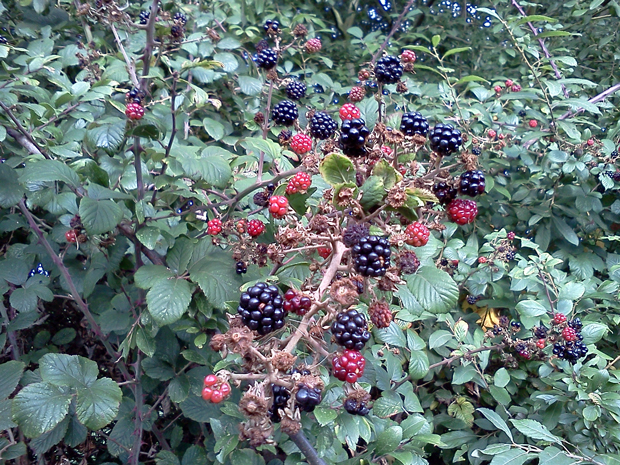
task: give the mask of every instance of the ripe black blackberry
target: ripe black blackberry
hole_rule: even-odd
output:
[[[415,252],[408,250],[404,250],[399,256],[399,260],[398,260],[401,271],[404,274],[412,274],[416,272],[420,266],[420,262]]]
[[[298,390],[295,397],[296,405],[303,411],[308,412],[312,412],[320,403],[322,399],[322,393],[320,389],[316,388],[311,388],[301,382],[298,386]]]
[[[614,159],[618,157],[618,155],[619,155],[617,150],[613,150],[610,155],[611,158]]]
[[[476,147],[472,148],[472,153],[477,156],[479,156],[481,153],[481,149],[479,147]]]
[[[355,269],[364,276],[376,277],[384,276],[387,270],[390,266],[390,261],[391,251],[389,243],[386,238],[377,236],[368,236],[361,239],[357,246],[352,247],[352,252],[355,262]]]
[[[429,128],[428,120],[422,115],[418,112],[409,112],[403,114],[401,121],[400,130],[404,135],[408,136],[412,136],[415,134],[420,134],[425,136],[428,134]]]
[[[283,146],[288,145],[292,137],[292,132],[286,129],[281,131],[278,135],[278,141],[281,146]]]
[[[337,128],[337,124],[327,113],[323,112],[316,112],[312,118],[310,124],[310,132],[313,137],[323,140],[330,138],[335,132]]]
[[[8,42],[8,41],[5,36],[0,35],[0,44],[7,44]]]
[[[240,261],[236,263],[236,273],[239,274],[243,274],[247,273],[247,266],[245,262],[241,261]]]
[[[518,116],[521,117],[525,117],[526,115],[526,114],[525,110],[521,110],[518,112]]]
[[[547,328],[543,325],[534,328],[534,336],[538,339],[543,339],[547,337],[548,332],[548,328]]]
[[[271,385],[273,400],[271,407],[269,409],[269,414],[273,423],[277,423],[281,421],[281,417],[277,409],[284,409],[287,405],[288,401],[290,398],[290,392],[283,386],[273,384]]]
[[[139,15],[139,18],[140,24],[144,25],[147,24],[148,20],[150,16],[150,11],[141,11]]]
[[[277,287],[272,285],[270,286],[263,282],[260,282],[249,288],[246,292],[242,293],[237,311],[242,317],[243,323],[251,329],[256,330],[259,334],[264,335],[283,327],[285,323],[285,317],[287,312],[282,307],[284,301]]]
[[[278,58],[278,54],[272,48],[267,48],[260,51],[256,60],[258,67],[265,69],[270,69],[275,67],[277,63]]]
[[[272,33],[276,33],[276,35],[279,31],[279,22],[276,20],[267,20],[264,25],[264,29],[267,33],[271,32]]]
[[[367,415],[370,411],[365,402],[359,402],[352,398],[347,398],[344,403],[344,407],[347,412],[352,415],[358,415],[363,416]]]
[[[462,144],[462,136],[460,130],[454,128],[454,125],[448,124],[438,123],[431,131],[429,135],[430,145],[431,149],[441,155],[447,156],[459,150]]]
[[[346,120],[342,123],[339,144],[345,155],[350,156],[361,156],[365,154],[366,150],[364,146],[367,138],[371,132],[365,125],[365,120],[361,119],[356,119]]]
[[[175,22],[179,22],[183,24],[184,26],[187,22],[187,18],[186,15],[181,12],[176,12],[173,17],[173,19]]]
[[[441,205],[445,205],[449,204],[453,200],[456,198],[457,191],[453,187],[449,185],[445,182],[438,182],[433,187],[433,192],[438,199]]]
[[[346,228],[343,234],[343,243],[348,247],[352,247],[358,244],[361,239],[369,235],[369,228],[367,224],[354,224]]]
[[[506,259],[507,261],[511,261],[515,259],[516,257],[516,253],[513,251],[511,251],[506,254]]]
[[[461,194],[466,196],[475,197],[480,194],[484,193],[485,187],[485,177],[482,171],[478,170],[472,170],[464,172],[460,177],[459,190]]]
[[[305,96],[307,88],[305,84],[297,80],[293,80],[287,85],[286,90],[286,96],[292,100],[299,100]]]
[[[283,100],[274,106],[272,113],[272,118],[275,123],[279,125],[289,126],[293,124],[298,117],[298,111],[297,107],[295,103],[289,100]]]
[[[568,326],[572,328],[576,331],[578,332],[582,329],[583,325],[580,319],[581,318],[576,318],[567,322]]]
[[[171,32],[170,34],[174,39],[178,39],[182,38],[184,34],[184,30],[182,26],[177,25],[173,25],[171,28]]]
[[[398,57],[388,55],[379,59],[376,64],[374,70],[377,81],[384,84],[393,84],[399,81],[403,74],[403,68]]]
[[[349,310],[341,313],[339,313],[332,325],[331,330],[337,344],[341,345],[348,349],[361,351],[370,338],[370,334],[368,330],[368,324],[364,316],[354,309]]]

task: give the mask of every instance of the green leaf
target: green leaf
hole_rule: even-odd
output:
[[[183,455],[182,465],[206,465],[208,461],[207,454],[204,447],[193,445],[187,449]],[[245,461],[233,462],[231,463],[242,463],[245,465],[252,465],[252,462]]]
[[[149,289],[157,282],[162,279],[172,278],[175,275],[163,265],[146,265],[139,268],[134,275],[134,278],[136,286],[142,289]]]
[[[80,185],[80,180],[77,174],[70,168],[62,162],[55,160],[41,160],[34,162],[29,162],[27,166],[23,171],[20,177],[20,182],[24,183],[33,182],[39,183],[42,182],[61,181],[76,188]]]
[[[380,329],[376,330],[381,341],[387,344],[403,348],[407,346],[407,341],[402,329],[394,322],[391,322],[389,328]]]
[[[92,385],[96,381],[98,373],[98,367],[96,362],[83,357],[73,355],[49,353],[43,356],[39,362],[40,371],[42,380],[53,385],[61,387],[84,387]]]
[[[549,446],[544,449],[539,455],[539,465],[570,465],[578,463],[577,461],[567,456],[566,453],[553,446]]]
[[[373,407],[373,413],[380,418],[387,418],[396,414],[404,411],[403,403],[399,394],[393,391],[384,391],[381,397],[374,402]]]
[[[255,96],[260,94],[262,90],[263,85],[263,81],[249,76],[243,75],[239,77],[238,81],[241,92],[249,96]]]
[[[474,75],[469,75],[459,79],[456,83],[456,85],[471,82],[483,82],[487,83],[490,82],[480,76]]]
[[[91,142],[94,145],[107,151],[112,152],[119,148],[123,140],[125,135],[126,121],[119,118],[117,121],[111,124],[106,124],[87,130],[87,137]]]
[[[389,454],[390,452],[394,452],[398,446],[399,446],[403,436],[402,429],[400,426],[390,426],[377,436],[376,442],[377,446],[375,450],[376,454],[381,455]]]
[[[515,308],[521,315],[529,317],[535,317],[543,315],[547,312],[546,308],[538,302],[533,300],[524,300],[519,302],[518,302]]]
[[[336,411],[330,408],[325,408],[319,407],[315,409],[314,414],[316,419],[321,426],[324,426],[334,421],[338,416]]]
[[[361,188],[362,192],[362,197],[360,202],[363,208],[367,210],[379,204],[383,199],[385,195],[385,190],[382,179],[376,176],[370,176],[364,183]]]
[[[77,389],[76,412],[79,421],[91,430],[97,430],[102,428],[111,422],[117,415],[122,397],[122,391],[114,380],[107,378],[102,378],[97,380],[92,384],[86,387],[81,387]]]
[[[24,188],[19,183],[17,179],[17,172],[5,164],[0,164],[0,207],[4,208],[8,208],[13,206],[19,202],[23,196],[25,192]]]
[[[32,289],[28,288],[18,288],[13,291],[10,296],[9,301],[12,307],[21,312],[30,312],[35,310],[37,306],[38,301],[38,297],[36,293]]]
[[[518,449],[512,449],[508,451],[501,454],[495,455],[492,460],[490,465],[521,465],[527,461],[536,457],[536,454],[530,454],[524,450]]]
[[[572,228],[566,223],[566,221],[559,217],[553,215],[552,220],[554,225],[557,229],[561,237],[565,238],[569,242],[574,245],[579,245],[579,238]]]
[[[71,396],[68,392],[50,384],[41,382],[28,385],[19,392],[14,399],[13,406],[13,417],[20,427],[25,435],[29,437],[36,437],[51,430],[64,419],[67,414],[71,400]]]
[[[0,365],[0,400],[7,398],[16,388],[22,376],[25,365],[24,363],[17,361],[8,361]]]
[[[402,175],[395,170],[387,161],[382,159],[373,166],[372,175],[381,178],[383,181],[383,187],[387,190],[391,189],[398,181],[402,179]]]
[[[494,385],[501,388],[507,386],[510,381],[510,375],[508,371],[504,368],[501,368],[495,373],[494,378]]]
[[[549,442],[555,442],[560,443],[561,439],[550,432],[547,427],[537,421],[528,419],[518,420],[512,419],[511,421],[515,428],[527,437],[531,439]]]
[[[326,182],[333,186],[340,184],[355,183],[355,167],[352,161],[346,156],[336,153],[332,153],[325,157],[321,162],[319,170]]]
[[[190,269],[190,277],[192,281],[199,285],[199,286],[211,304],[218,308],[226,308],[226,302],[232,299],[236,299],[240,293],[239,290],[244,281],[235,273],[234,267],[231,267],[229,261],[225,261],[219,257],[207,256]]]
[[[477,410],[482,414],[496,427],[502,431],[507,435],[510,440],[514,442],[514,439],[511,432],[509,427],[505,421],[494,411],[486,408],[478,408]]]
[[[188,396],[190,391],[190,383],[189,378],[184,373],[173,378],[168,387],[169,396],[171,401],[177,403],[183,402]]]
[[[438,330],[433,332],[429,338],[429,349],[433,349],[435,348],[442,347],[448,342],[453,339],[453,335],[451,332],[444,330]]]
[[[80,201],[79,212],[82,222],[89,235],[96,235],[105,233],[114,229],[122,219],[123,215],[122,211],[118,205],[112,200],[103,200],[99,201],[85,197]]]
[[[411,352],[409,364],[409,375],[412,380],[416,380],[424,378],[429,370],[429,362],[427,354],[421,350],[417,350]]]
[[[449,311],[456,305],[459,295],[458,287],[452,278],[447,272],[440,270],[433,266],[424,266],[418,269],[417,273],[407,277],[407,287],[426,311],[436,314],[445,313]]]
[[[215,140],[220,140],[224,137],[225,133],[225,128],[223,124],[211,118],[203,118],[203,125],[208,134]]]
[[[544,22],[554,23],[558,21],[557,19],[550,17],[542,15],[530,15],[522,18],[516,22],[516,25],[520,25],[525,24],[529,22],[546,21]]]
[[[434,35],[431,40],[433,47],[438,47],[436,46],[440,43],[441,39],[440,35]]]
[[[445,58],[454,54],[461,53],[465,51],[471,50],[471,47],[459,47],[461,48],[456,48],[448,50],[444,55],[443,58]]]
[[[610,331],[607,325],[600,323],[591,323],[585,325],[582,329],[581,333],[583,336],[583,344],[593,344],[597,342]]]
[[[156,465],[180,465],[180,461],[177,457],[172,451],[162,450],[156,455],[155,460]]]
[[[181,318],[189,306],[191,298],[191,293],[189,283],[182,279],[163,279],[155,283],[148,292],[146,297],[148,309],[150,313],[159,326],[163,326],[168,324],[172,324]]]

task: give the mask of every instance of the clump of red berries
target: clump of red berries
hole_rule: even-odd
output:
[[[289,203],[287,198],[283,196],[271,196],[269,199],[269,210],[273,217],[277,219],[283,218],[286,214],[288,210]]]
[[[365,359],[360,352],[353,350],[344,350],[343,353],[333,358],[332,361],[333,373],[335,377],[341,381],[345,381],[349,383],[355,383],[363,374],[365,366]]]
[[[495,138],[497,134],[495,130],[491,129],[489,129],[488,134],[489,138],[493,139]]]
[[[145,112],[144,108],[141,104],[137,103],[128,103],[126,107],[125,113],[128,118],[132,120],[139,120],[143,117]]]
[[[400,58],[401,58],[401,62],[406,63],[413,63],[415,62],[417,58],[415,52],[412,50],[404,50],[401,55]]]
[[[351,91],[349,93],[349,100],[352,102],[357,102],[362,101],[364,97],[366,92],[364,88],[359,86],[354,86],[356,87],[352,87]]]
[[[231,392],[231,387],[229,383],[221,380],[215,375],[211,374],[205,377],[203,385],[202,397],[205,401],[209,401],[216,404],[221,402],[229,396]]]
[[[210,235],[218,235],[222,230],[222,222],[221,220],[216,218],[216,219],[209,220],[207,224],[207,233]]]
[[[320,256],[325,259],[329,257],[331,253],[331,248],[329,247],[320,247],[317,249],[319,256]]]
[[[555,325],[559,325],[566,322],[567,320],[566,316],[563,314],[559,313],[555,313],[554,315],[553,322]]]
[[[450,220],[460,225],[472,223],[475,219],[478,213],[477,205],[473,200],[455,199],[448,205],[447,210]]]
[[[76,243],[77,241],[77,234],[75,230],[73,229],[71,229],[65,232],[65,239],[70,243]]]
[[[576,340],[577,339],[577,335],[576,331],[572,328],[568,326],[562,330],[562,337],[567,341],[572,342]]]
[[[310,187],[312,183],[311,179],[309,174],[304,172],[299,172],[290,180],[286,188],[286,194],[305,193]]]
[[[308,136],[304,134],[300,133],[294,135],[290,141],[290,147],[292,151],[298,155],[302,155],[308,153],[312,148],[312,139]]]
[[[265,229],[265,225],[264,224],[261,220],[253,219],[254,220],[250,220],[247,224],[247,231],[250,236],[255,237],[256,237],[263,233]]]
[[[346,103],[340,109],[339,113],[341,120],[346,120],[357,119],[361,117],[361,113],[359,109],[355,105],[351,103]]]
[[[312,303],[311,299],[307,296],[291,288],[284,295],[285,302],[283,304],[283,309],[289,312],[292,312],[302,316],[306,314],[310,310]]]
[[[316,53],[320,51],[322,47],[322,45],[321,40],[317,38],[313,38],[308,40],[305,45],[305,49],[307,53]]]
[[[507,239],[511,241],[515,239],[516,236],[514,232],[512,231],[511,231],[507,233]]]
[[[407,237],[406,243],[415,247],[421,247],[427,244],[430,236],[430,230],[423,224],[419,222],[414,222],[407,226],[405,233]]]
[[[536,128],[538,126],[538,122],[535,120],[533,119],[528,122],[530,123],[528,123],[531,128]]]

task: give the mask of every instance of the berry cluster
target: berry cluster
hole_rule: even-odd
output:
[[[213,236],[220,234],[222,230],[222,222],[221,220],[216,218],[216,219],[209,220],[207,224],[207,233],[210,235],[215,235]]]
[[[150,16],[150,11],[146,11],[144,10],[140,12],[139,16],[139,20],[140,24],[145,25],[146,25]]]
[[[405,233],[407,237],[406,243],[415,247],[421,247],[427,244],[430,236],[430,230],[423,224],[419,222],[414,222],[407,226]]]
[[[290,180],[286,188],[286,194],[290,195],[297,193],[305,193],[310,187],[312,182],[309,174],[304,172],[299,172]]]
[[[479,170],[472,170],[464,172],[460,177],[459,191],[462,195],[466,195],[472,197],[476,196],[483,193],[485,189],[485,178],[483,173]]]
[[[364,276],[375,277],[384,276],[390,264],[391,249],[387,238],[376,236],[368,236],[361,239],[358,244],[351,248],[355,263],[355,269]]]
[[[321,140],[325,140],[331,137],[335,132],[337,128],[337,124],[327,113],[323,112],[316,112],[313,116],[310,123],[310,132],[312,136]]]
[[[258,67],[269,70],[275,67],[278,60],[278,56],[277,52],[270,48],[265,48],[259,52],[256,61]]]
[[[403,114],[401,121],[400,130],[406,136],[412,136],[418,134],[425,136],[428,134],[429,128],[428,120],[418,112],[409,112]]]
[[[236,273],[241,275],[247,273],[247,265],[245,262],[241,261],[240,261],[236,263]]]
[[[375,66],[374,71],[377,82],[384,84],[394,84],[401,80],[403,73],[403,68],[398,57],[387,55],[378,60]]]
[[[440,155],[447,156],[458,151],[463,143],[462,138],[461,131],[454,128],[454,125],[439,123],[431,131],[429,137],[431,149]]]
[[[71,229],[65,232],[65,239],[70,243],[76,243],[77,241],[77,233],[75,229]]]
[[[286,311],[283,307],[284,301],[277,287],[260,282],[249,288],[246,292],[242,293],[237,311],[242,317],[242,322],[252,330],[256,330],[261,336],[284,327],[285,321]]]
[[[305,49],[307,53],[316,53],[320,51],[322,47],[322,45],[321,40],[317,38],[313,38],[308,40],[305,45]]]
[[[342,354],[335,356],[332,360],[333,373],[336,378],[341,381],[345,381],[349,383],[355,383],[363,374],[365,366],[365,359],[360,352],[353,350],[344,350]]]
[[[364,146],[371,131],[365,126],[365,121],[362,119],[356,118],[358,119],[347,119],[342,123],[339,143],[345,155],[352,156],[361,156],[365,154],[366,150]]]
[[[367,415],[370,411],[365,402],[361,402],[356,400],[352,398],[347,398],[344,403],[344,407],[347,412],[352,415],[356,415],[363,416]]]
[[[302,316],[306,314],[310,310],[312,303],[311,299],[307,296],[291,288],[284,295],[285,302],[283,304],[283,309],[288,312],[292,312]]]
[[[366,92],[364,88],[359,86],[354,86],[349,93],[349,100],[352,102],[357,102],[362,101],[364,97]]]
[[[331,248],[329,247],[320,247],[317,249],[318,255],[325,259],[329,257],[331,253]]]
[[[307,90],[307,86],[303,83],[297,80],[292,80],[286,87],[286,96],[292,100],[299,100],[305,96]]]
[[[297,107],[295,103],[289,100],[283,100],[274,106],[272,113],[272,118],[275,123],[279,125],[288,126],[292,125],[299,115]]]
[[[209,401],[216,404],[221,402],[229,396],[231,392],[231,387],[229,383],[221,380],[216,376],[211,374],[205,377],[203,384],[202,397],[205,401]]]
[[[474,201],[462,199],[456,199],[451,201],[447,208],[448,215],[451,221],[461,225],[472,223],[475,219],[478,213],[477,205]]]
[[[401,54],[401,62],[406,63],[413,63],[415,62],[417,58],[415,52],[412,50],[404,50]]]
[[[181,12],[176,12],[173,17],[173,21],[177,22],[183,25],[184,25],[187,23],[187,19],[186,15]]]
[[[393,319],[392,313],[390,309],[390,305],[385,301],[377,301],[370,305],[368,310],[371,321],[376,327],[381,328],[385,328],[389,327]]]
[[[581,330],[583,326],[580,319],[576,318],[567,322],[564,314],[555,313],[553,321],[554,324],[564,326],[561,331],[561,340],[557,342],[553,345],[553,354],[558,356],[560,359],[564,359],[574,365],[580,358],[585,357],[588,353],[588,349],[582,341],[583,337]]]
[[[247,224],[247,230],[248,234],[252,237],[256,237],[260,235],[264,232],[265,228],[264,224],[261,220],[253,219],[254,220],[250,220]]]
[[[339,115],[342,121],[343,120],[359,119],[361,117],[361,113],[359,109],[355,105],[350,103],[345,103],[339,111]]]
[[[433,192],[439,201],[440,204],[446,205],[453,201],[456,198],[457,190],[445,182],[438,182],[433,187]]]
[[[273,217],[277,219],[283,218],[286,214],[288,210],[288,199],[283,196],[271,196],[269,199],[269,210]]]
[[[354,309],[350,309],[340,313],[332,324],[331,329],[332,333],[337,344],[341,345],[347,349],[361,351],[370,338],[370,333],[368,330],[368,324],[364,316]]]
[[[310,412],[314,411],[315,407],[319,405],[322,399],[322,391],[318,388],[312,388],[300,382],[295,398],[296,404],[301,410],[306,412]]]
[[[267,20],[263,26],[266,33],[271,34],[277,34],[281,31],[279,29],[280,23],[276,20]]]
[[[50,275],[49,271],[45,270],[42,264],[43,263],[38,263],[36,268],[31,269],[29,273],[29,277],[33,277],[37,274],[49,277]]]
[[[270,417],[272,422],[277,423],[281,422],[281,417],[278,411],[280,409],[284,409],[287,405],[290,398],[290,393],[286,387],[278,385],[272,384],[271,386],[273,398],[273,402],[269,410]]]
[[[306,135],[301,133],[298,133],[293,136],[290,141],[290,147],[292,151],[298,155],[304,155],[312,150],[312,139]]]
[[[143,117],[145,112],[143,106],[139,103],[132,102],[127,104],[126,107],[125,113],[128,118],[132,120],[139,120]]]
[[[399,265],[400,269],[403,274],[412,274],[416,272],[420,266],[420,262],[415,252],[409,250],[405,250],[399,255],[398,260]]]

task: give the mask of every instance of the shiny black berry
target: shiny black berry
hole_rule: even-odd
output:
[[[568,322],[568,326],[576,330],[576,331],[580,331],[582,329],[583,325],[579,317],[574,319]]]
[[[337,125],[333,118],[324,112],[318,112],[313,115],[310,124],[310,132],[313,137],[323,140],[330,138],[335,132],[337,128]]]
[[[441,183],[436,183],[433,187],[433,192],[439,201],[442,205],[446,205],[456,198],[457,191],[451,186],[444,182],[439,182]]]
[[[298,384],[298,390],[295,397],[296,405],[303,411],[308,412],[312,412],[320,403],[322,399],[322,393],[320,389],[316,388],[311,388],[304,384]]]
[[[403,74],[403,68],[398,57],[394,56],[384,56],[377,61],[374,70],[376,79],[379,83],[388,84],[393,84],[398,82],[401,78]]]
[[[0,44],[6,44],[8,43],[8,39],[7,41],[6,37],[0,35]]]
[[[277,423],[281,421],[281,417],[277,409],[285,409],[290,398],[290,392],[283,386],[276,385],[272,384],[271,386],[273,398],[272,404],[269,410],[270,417],[272,422]]]
[[[610,155],[610,157],[614,159],[618,157],[618,152],[617,150],[613,150]]]
[[[239,274],[243,274],[247,273],[247,266],[245,262],[241,261],[240,261],[236,263],[236,273]]]
[[[365,402],[359,402],[351,398],[347,398],[344,403],[344,407],[347,412],[352,415],[357,415],[364,416],[368,414],[369,410]]]
[[[140,15],[139,13],[139,18],[140,24],[144,25],[147,24],[148,20],[150,16],[150,11],[141,11]]]
[[[521,117],[525,117],[526,115],[526,114],[525,110],[521,110],[518,112],[518,116]]]
[[[366,150],[364,146],[367,138],[371,132],[365,125],[365,121],[362,119],[352,119],[350,120],[346,120],[342,123],[339,144],[345,155],[350,156],[361,156],[365,154]]]
[[[263,26],[265,31],[268,32],[275,32],[275,33],[279,32],[279,22],[276,20],[267,20]]]
[[[270,69],[275,67],[277,63],[278,57],[276,52],[270,48],[267,48],[260,51],[256,60],[257,65],[261,68],[266,69]]]
[[[387,270],[390,266],[391,249],[387,238],[376,236],[369,236],[362,238],[358,244],[352,248],[352,254],[354,259],[356,271],[364,276],[373,277],[377,277],[384,276]]]
[[[284,301],[277,287],[260,282],[249,288],[246,292],[242,293],[237,311],[242,317],[243,323],[251,329],[256,330],[259,334],[264,335],[276,330],[280,329],[284,326],[286,313],[282,306]]]
[[[341,313],[339,313],[332,325],[331,330],[337,344],[338,344],[348,349],[361,351],[370,338],[370,334],[368,330],[368,324],[364,316],[354,309],[349,310]]]
[[[475,147],[472,149],[472,153],[477,156],[479,156],[481,153],[481,149],[479,147]]]
[[[279,125],[289,126],[293,124],[298,117],[299,116],[297,107],[295,103],[289,100],[283,100],[274,106],[272,113],[272,118],[275,123]]]
[[[184,26],[187,22],[187,18],[186,15],[181,12],[176,12],[173,17],[173,19],[175,22],[179,22],[183,24]]]
[[[459,190],[461,194],[467,196],[474,197],[485,192],[485,177],[482,171],[478,170],[470,170],[472,171],[467,171],[460,176]]]
[[[292,100],[299,100],[305,96],[307,88],[307,86],[300,81],[294,80],[287,85],[286,90],[286,96]]]
[[[429,125],[427,119],[418,112],[410,112],[408,113],[404,113],[401,120],[400,130],[404,135],[408,136],[412,136],[415,134],[419,134],[425,136],[428,134],[429,129]]]
[[[506,259],[507,261],[511,261],[515,259],[516,257],[516,253],[513,251],[509,251],[511,252],[506,253]]]
[[[455,126],[448,124],[438,123],[431,131],[429,135],[430,145],[431,149],[441,155],[447,156],[459,150],[462,144],[462,138],[461,131],[453,127]]]

